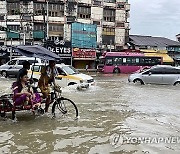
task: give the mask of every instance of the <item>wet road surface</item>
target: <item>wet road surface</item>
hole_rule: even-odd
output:
[[[79,110],[80,118],[76,121],[70,121],[64,118],[60,119],[52,119],[51,113],[34,117],[29,111],[17,113],[18,121],[14,123],[9,118],[5,120],[1,119],[0,132],[0,153],[50,153],[54,154],[59,153],[73,153],[82,154],[87,153],[92,154],[96,153],[105,154],[112,153],[125,154],[123,153],[132,154],[150,153],[155,154],[163,153],[180,154],[180,87],[169,86],[147,85],[142,86],[128,83],[127,79],[127,75],[98,75],[94,77],[96,81],[96,86],[91,87],[87,90],[81,91],[76,90],[75,87],[63,88],[63,96],[72,99],[76,104]],[[0,93],[8,92],[13,79],[9,79],[9,80],[1,78],[0,81]]]

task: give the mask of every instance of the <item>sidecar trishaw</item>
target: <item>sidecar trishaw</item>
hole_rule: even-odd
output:
[[[50,101],[52,105],[52,109],[51,114],[52,112],[52,117],[65,116],[66,116],[69,118],[77,119],[78,117],[78,110],[74,102],[71,100],[67,98],[62,97],[61,94],[61,88],[57,85],[51,85],[50,99],[52,99]],[[40,58],[47,61],[50,60],[60,60],[60,57],[54,53],[51,52],[45,48],[40,46],[35,45],[33,46],[19,46],[13,47],[14,50],[19,53],[25,56],[30,57]],[[16,111],[32,110],[33,106],[31,104],[25,105],[15,105],[14,101],[13,100],[13,94],[5,94],[1,96],[0,97],[0,116],[2,117],[6,117],[6,113],[9,112],[13,113],[12,114],[12,119],[14,120],[16,117]],[[45,111],[41,108],[41,104],[45,103],[42,98],[42,100],[37,108],[37,110],[39,114],[43,114],[44,112]],[[37,81],[38,83],[38,79],[33,79],[33,69],[32,71],[31,80],[31,84],[35,84]],[[34,86],[32,87],[34,90],[34,91],[38,92],[38,86]]]

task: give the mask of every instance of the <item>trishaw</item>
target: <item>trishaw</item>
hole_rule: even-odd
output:
[[[52,117],[67,116],[68,118],[77,119],[78,117],[78,111],[77,107],[73,101],[67,98],[65,98],[61,96],[61,92],[62,92],[60,87],[56,85],[51,85],[51,90],[50,95],[52,107]],[[40,58],[44,60],[60,60],[60,57],[54,53],[51,52],[45,48],[40,46],[35,45],[33,46],[19,46],[13,47],[14,50],[19,53],[25,56],[30,57],[36,57]],[[8,112],[12,112],[12,119],[14,120],[16,117],[16,113],[17,111],[30,110],[32,109],[32,105],[23,105],[15,106],[13,100],[13,94],[5,94],[1,96],[0,97],[0,116],[2,117],[6,117],[6,113]],[[38,80],[33,78],[33,72],[32,70],[31,80],[31,84],[36,85],[35,83],[39,81]],[[38,113],[43,114],[44,112],[40,105],[37,109]],[[31,87],[37,92],[38,91],[38,87],[36,86]],[[41,104],[45,103],[46,102],[42,100],[40,103]]]

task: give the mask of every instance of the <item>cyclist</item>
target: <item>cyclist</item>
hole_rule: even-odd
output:
[[[55,67],[55,63],[56,64],[54,60],[50,60],[49,63],[49,65],[47,66],[42,68],[41,71],[41,76],[38,82],[38,85],[42,93],[44,98],[46,98],[45,111],[46,112],[48,112],[48,110],[50,102],[50,89],[49,84],[53,83],[55,86],[55,76],[59,75],[58,74],[57,68]]]

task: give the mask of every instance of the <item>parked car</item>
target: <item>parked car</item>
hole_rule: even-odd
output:
[[[175,85],[180,84],[180,68],[178,67],[169,66],[163,65],[156,65],[158,66],[154,66],[149,69],[147,69],[141,72],[137,72],[130,75],[129,74],[128,81],[131,82],[143,84],[166,84]]]
[[[0,74],[5,77],[12,76],[17,76],[19,69],[20,69],[24,66],[22,65],[23,61],[29,61],[31,65],[35,62],[36,63],[41,63],[42,61],[41,59],[37,58],[36,57],[36,61],[34,57],[30,57],[20,56],[22,57],[15,58],[10,61],[9,61],[5,64],[0,66]]]
[[[77,84],[77,88],[87,88],[95,83],[94,79],[90,76],[82,73],[80,73],[73,67],[69,65],[61,64],[56,64],[56,67],[58,71],[59,75],[55,77],[56,83],[62,87],[64,87]],[[32,66],[30,71],[28,71],[29,76],[31,76],[33,69],[33,78],[39,79],[41,74],[41,68],[45,66],[42,64],[36,64]]]

